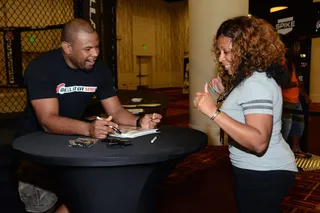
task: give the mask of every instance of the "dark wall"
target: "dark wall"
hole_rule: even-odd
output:
[[[103,47],[103,53],[104,53],[103,57],[104,61],[108,64],[109,67],[112,72],[114,79],[114,85],[117,90],[118,81],[117,78],[117,51],[116,36],[117,38],[116,31],[116,0],[109,0],[107,1],[103,1],[103,10],[102,23]]]
[[[296,40],[302,37],[310,37],[315,36],[316,15],[316,8],[317,4],[312,2],[312,0],[272,0],[264,1],[254,0],[250,0],[249,5],[249,12],[253,15],[265,19],[269,22],[276,28],[279,19],[293,17],[293,25],[292,31],[283,36],[286,42],[291,43]],[[288,6],[288,9],[272,13],[270,13],[270,8],[275,6]],[[291,23],[286,23],[284,27],[290,27]]]

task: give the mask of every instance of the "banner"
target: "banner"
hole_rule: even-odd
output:
[[[90,22],[96,30],[100,38],[101,36],[101,25],[100,21],[101,11],[101,4],[100,0],[84,0],[83,3],[83,18],[89,21],[91,21]]]
[[[103,59],[107,64],[112,73],[115,87],[117,90],[117,63],[116,40],[116,0],[107,0],[103,1],[99,0],[75,0],[75,16],[90,21],[90,22],[96,30],[100,39],[100,51],[99,58]]]
[[[4,37],[5,62],[7,78],[7,83],[8,85],[17,86],[23,86],[23,80],[22,67],[21,50],[21,46],[20,39],[21,41],[20,33],[21,32],[17,31],[12,30],[14,31],[5,31],[3,35]]]

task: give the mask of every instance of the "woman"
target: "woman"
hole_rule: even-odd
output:
[[[212,79],[210,86],[220,95],[219,101],[224,101],[220,111],[209,93],[206,84],[203,92],[196,93],[194,107],[207,116],[224,130],[232,139],[229,143],[230,158],[235,174],[235,193],[238,211],[240,213],[275,213],[280,212],[280,205],[283,198],[294,181],[297,169],[293,153],[281,134],[281,121],[282,103],[281,86],[285,87],[291,82],[287,71],[280,66],[285,54],[285,48],[273,27],[264,20],[252,17],[242,16],[227,20],[221,24],[214,39],[213,52],[224,70],[220,77]]]
[[[311,101],[304,89],[303,81],[300,81],[297,77],[297,73],[296,68],[300,68],[300,62],[299,57],[300,47],[299,42],[296,42],[293,48],[289,49],[286,58],[286,62],[291,78],[292,85],[291,88],[284,89],[282,90],[283,102],[283,107],[287,109],[302,110],[302,106],[299,99],[299,96],[303,97],[306,103],[309,104]],[[304,116],[297,114],[292,114],[284,111],[282,121],[283,121],[282,126],[282,134],[285,140],[288,142],[290,136],[292,143],[291,143],[291,148],[297,158],[311,158],[312,156],[311,154],[303,152],[300,147],[300,141],[303,134],[304,129],[305,125]]]

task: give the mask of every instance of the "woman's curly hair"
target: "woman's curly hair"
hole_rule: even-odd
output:
[[[262,72],[266,72],[268,77],[273,77],[279,85],[285,87],[290,81],[286,69],[283,65],[283,62],[285,57],[286,49],[284,44],[275,30],[269,23],[262,19],[244,16],[240,16],[225,21],[221,24],[215,37],[212,51],[217,59],[220,55],[220,51],[217,45],[217,41],[220,35],[231,38],[232,46],[231,52],[232,58],[231,69],[236,71],[230,76],[227,72],[220,68],[219,74],[222,79],[227,91],[236,86],[246,78],[252,75],[253,72],[257,71]]]

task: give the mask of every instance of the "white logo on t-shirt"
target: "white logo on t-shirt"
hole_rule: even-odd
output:
[[[65,83],[60,83],[56,88],[56,93],[62,94],[69,93],[79,92],[94,93],[96,91],[97,87],[84,86],[80,86],[76,85],[67,87],[66,88]]]

